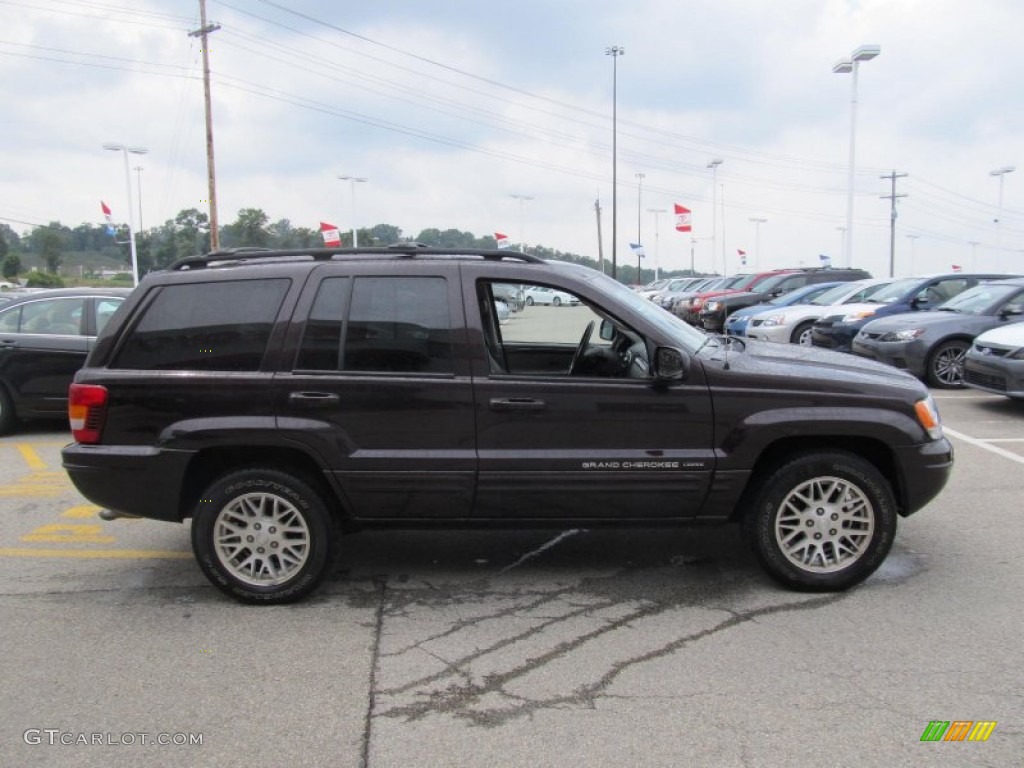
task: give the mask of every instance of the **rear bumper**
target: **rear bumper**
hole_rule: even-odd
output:
[[[96,505],[118,513],[165,521],[181,522],[185,516],[181,506],[183,479],[190,460],[195,455],[193,451],[170,450],[147,446],[98,446],[73,443],[62,449],[62,463],[72,482],[82,495]]]

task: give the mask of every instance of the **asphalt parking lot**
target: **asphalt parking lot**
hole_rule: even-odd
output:
[[[0,766],[244,765],[335,766],[772,766],[1019,765],[1024,749],[1024,646],[1021,491],[1024,468],[1024,404],[971,391],[935,393],[958,457],[953,479],[936,502],[901,524],[893,552],[881,570],[861,586],[841,595],[807,595],[782,591],[766,578],[734,529],[365,534],[350,537],[338,571],[325,588],[300,605],[258,609],[235,604],[208,585],[191,558],[188,526],[124,520],[106,522],[74,491],[60,467],[59,450],[69,437],[57,426],[0,437],[0,668],[7,692],[0,703]],[[996,723],[986,741],[921,741],[931,721]]]

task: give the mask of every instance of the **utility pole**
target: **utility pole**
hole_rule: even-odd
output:
[[[891,174],[879,177],[882,179],[890,179],[892,185],[891,190],[891,194],[887,196],[879,196],[883,199],[889,199],[891,203],[890,244],[890,257],[889,276],[894,278],[895,270],[895,227],[897,216],[896,202],[898,198],[906,197],[906,194],[896,194],[896,179],[906,177],[907,173],[897,173],[894,169]]]
[[[595,200],[594,207],[596,216],[597,226],[598,245],[600,270],[603,274],[605,272],[602,235],[601,226],[601,207],[599,198]]]
[[[205,0],[199,0],[200,10],[200,29],[190,32],[188,36],[200,38],[203,62],[205,112],[208,180],[210,241],[212,251],[219,250],[219,225],[217,213],[213,133],[211,99],[209,59],[208,34],[221,29],[219,24],[208,25],[206,19],[206,7]]]

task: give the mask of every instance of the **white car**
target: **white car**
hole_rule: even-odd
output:
[[[809,303],[774,309],[767,309],[751,318],[746,329],[746,336],[750,338],[781,343],[790,343],[811,346],[811,330],[814,322],[825,314],[828,307],[838,305],[862,302],[876,291],[893,281],[893,278],[878,278],[855,281],[837,286],[819,296]]]
[[[1024,399],[1024,321],[986,331],[975,338],[964,359],[964,385],[1015,399]]]
[[[540,305],[560,306],[577,305],[580,303],[578,297],[561,291],[544,286],[534,286],[525,291],[525,302],[527,306]]]

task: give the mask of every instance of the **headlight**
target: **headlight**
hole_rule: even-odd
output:
[[[909,341],[917,338],[925,332],[923,328],[909,329],[887,333],[880,337],[880,341],[887,342]]]
[[[942,433],[941,420],[935,403],[931,395],[924,399],[920,400],[915,403],[915,413],[919,422],[932,440],[937,440],[942,437]]]
[[[875,310],[862,310],[860,311],[851,313],[844,316],[841,322],[848,323],[857,321],[871,316],[875,314]]]
[[[691,301],[691,308],[696,309],[700,308],[703,303],[703,299],[699,298],[693,298]]]
[[[720,308],[720,303],[716,301],[711,301],[706,304],[705,308],[709,311],[715,311]]]
[[[783,314],[776,314],[764,318],[761,324],[764,327],[774,327],[784,325],[786,321],[786,316]]]

